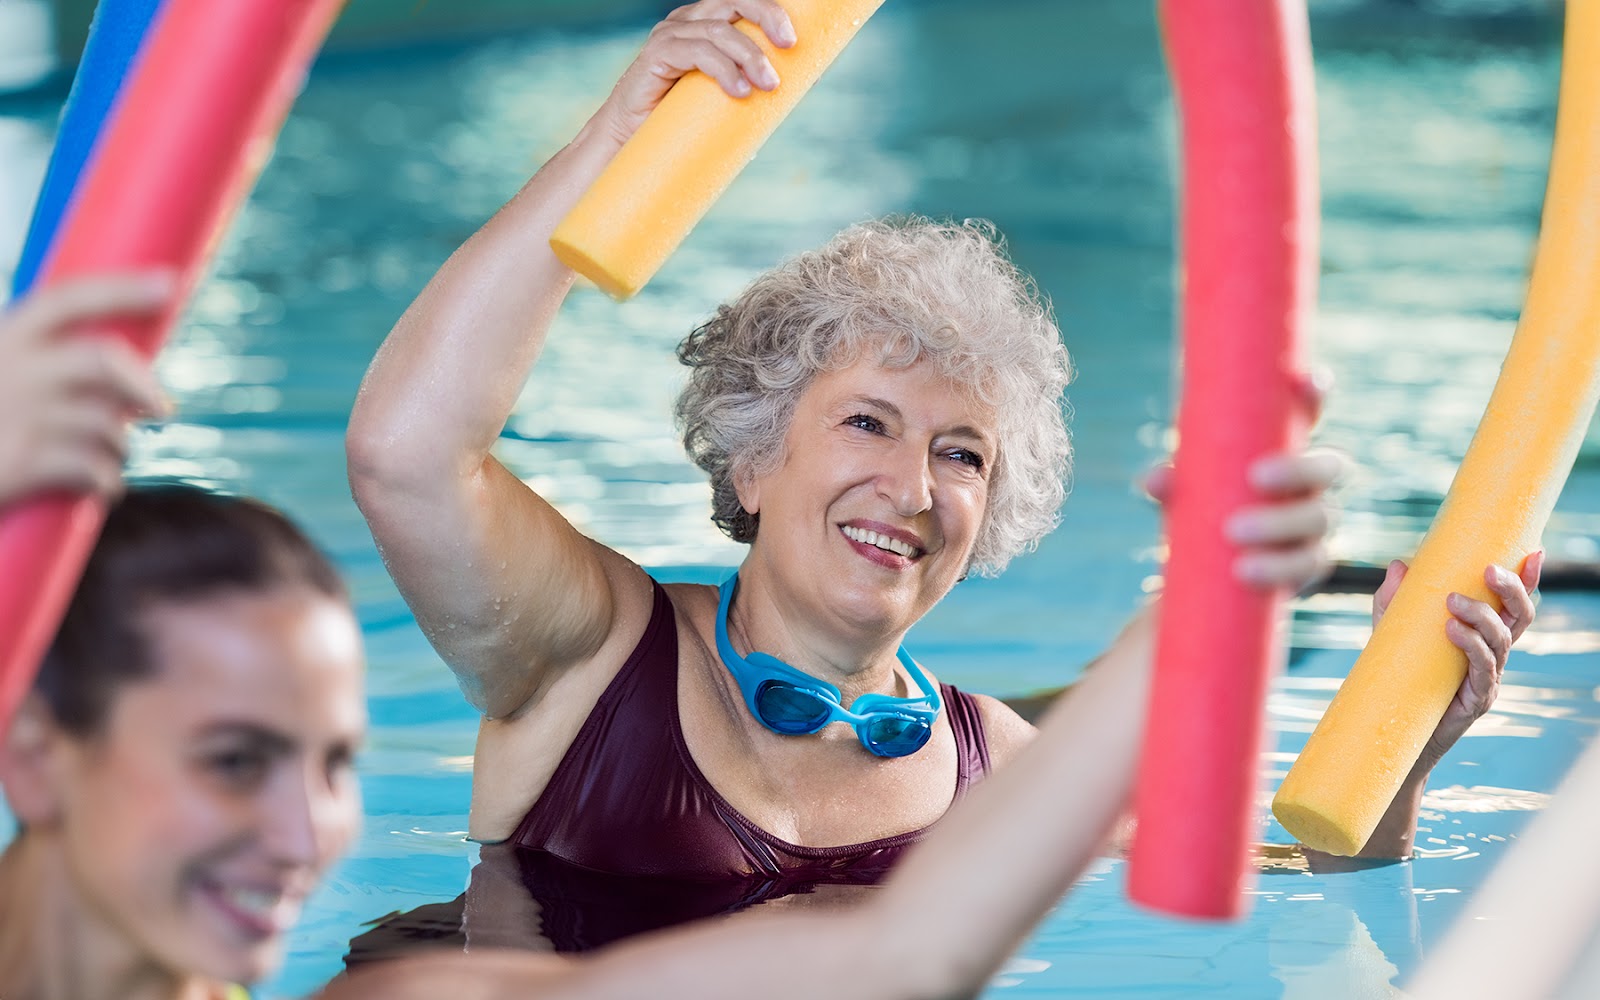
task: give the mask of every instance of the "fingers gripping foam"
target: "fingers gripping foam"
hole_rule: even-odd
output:
[[[1356,854],[1371,835],[1466,675],[1466,658],[1447,638],[1445,598],[1452,590],[1499,606],[1482,577],[1490,562],[1515,570],[1535,547],[1578,452],[1600,396],[1600,3],[1570,3],[1568,11],[1556,134],[1536,259],[1525,309],[1489,404],[1444,503],[1390,607],[1277,793],[1272,809],[1287,831],[1313,848],[1340,855]]]
[[[743,20],[736,25],[763,47],[781,79],[780,87],[770,92],[755,90],[746,98],[731,98],[712,78],[696,71],[679,80],[555,231],[550,243],[559,259],[618,299],[630,297],[646,284],[877,8],[883,0],[792,0],[785,5],[800,41],[788,50],[773,47],[759,27]]]

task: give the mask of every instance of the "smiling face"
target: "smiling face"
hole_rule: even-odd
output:
[[[351,764],[365,727],[360,632],[345,603],[303,586],[285,586],[262,592],[229,590],[191,602],[157,602],[139,617],[156,668],[150,676],[121,686],[102,731],[86,739],[60,735],[53,826],[62,843],[77,897],[139,952],[169,970],[248,984],[269,973],[280,958],[284,932],[294,923],[307,893],[348,844],[359,824],[359,796]]]
[[[782,580],[782,589],[812,615],[870,636],[902,633],[942,598],[965,572],[985,512],[990,475],[997,457],[996,416],[925,360],[903,368],[887,368],[870,357],[817,377],[798,401],[786,438],[784,459],[772,473],[747,478],[739,487],[745,509],[761,517],[751,555]]]

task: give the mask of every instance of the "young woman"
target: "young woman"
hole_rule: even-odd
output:
[[[0,782],[21,830],[0,856],[0,995],[9,1000],[196,1000],[230,997],[274,968],[304,899],[356,831],[361,810],[351,759],[365,728],[360,632],[333,568],[286,518],[260,503],[183,487],[133,488],[116,503],[31,695],[0,742]]]

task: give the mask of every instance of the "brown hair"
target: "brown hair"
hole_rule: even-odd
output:
[[[347,599],[345,587],[331,563],[285,515],[260,501],[179,484],[132,486],[110,509],[103,529],[34,686],[63,728],[80,735],[92,735],[104,721],[120,684],[149,676],[155,669],[140,622],[141,613],[155,602],[196,600],[226,590],[262,591],[300,584],[341,600]]]

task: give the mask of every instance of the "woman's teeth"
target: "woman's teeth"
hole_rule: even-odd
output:
[[[869,530],[861,529],[846,525],[842,529],[843,533],[849,538],[858,542],[870,545],[909,558],[914,558],[917,552],[914,547],[900,540],[885,536]]]
[[[232,906],[263,921],[270,921],[284,898],[282,892],[232,887],[222,887],[220,892],[224,899]]]

